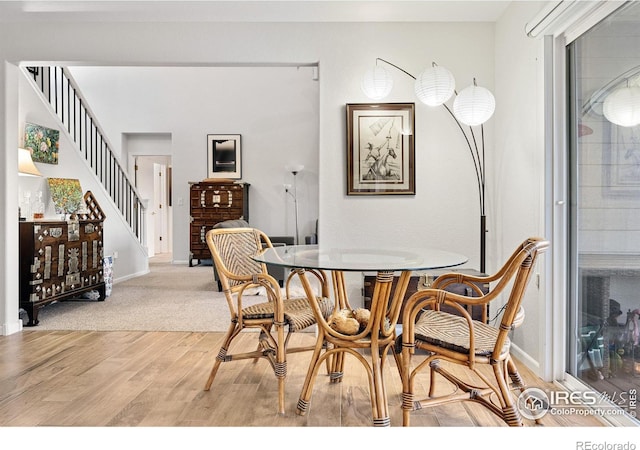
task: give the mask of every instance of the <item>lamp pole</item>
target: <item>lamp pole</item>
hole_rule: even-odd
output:
[[[294,177],[294,201],[295,223],[295,244],[298,245],[299,241],[299,230],[298,213],[297,190],[297,177],[298,171],[294,170],[293,169],[292,173]]]
[[[293,183],[293,193],[289,192],[288,187],[286,187],[290,185],[285,185],[285,190],[293,197],[294,201],[295,225],[295,244],[298,245],[299,243],[299,216],[298,212],[297,189],[297,174],[305,168],[300,164],[296,165],[287,166],[286,169],[291,172],[294,178]]]
[[[480,272],[486,273],[486,236],[487,232],[486,225],[485,194],[485,148],[484,129],[482,123],[479,124],[480,128],[480,137],[481,145],[479,145],[472,126],[468,124],[468,132],[463,126],[454,113],[445,103],[441,103],[455,122],[464,137],[474,165],[479,199],[480,221]],[[388,61],[381,58],[376,58],[376,62],[381,61],[393,67],[407,75],[413,79],[417,80],[415,76],[398,66]],[[476,87],[476,81],[474,77],[473,84]],[[454,89],[454,93],[457,97],[458,93]]]

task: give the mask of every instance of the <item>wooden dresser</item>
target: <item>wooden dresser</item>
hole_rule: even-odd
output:
[[[98,291],[100,301],[105,299],[105,287],[103,270],[103,230],[104,216],[89,191],[84,198],[90,206],[91,213],[80,216],[78,221],[46,220],[24,221],[19,224],[20,236],[19,286],[20,305],[29,315],[28,327],[38,325],[38,312],[41,307],[56,301],[72,298],[80,298],[83,293],[91,291]]]
[[[249,221],[249,184],[231,180],[205,180],[198,182],[190,182],[190,245],[189,266],[191,267],[194,259],[199,261],[212,258],[206,242],[206,234],[215,224],[227,220],[243,219]]]

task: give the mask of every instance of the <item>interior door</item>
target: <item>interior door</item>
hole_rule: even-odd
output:
[[[154,247],[156,253],[165,253],[168,251],[167,244],[167,222],[168,222],[166,201],[167,197],[166,168],[165,164],[154,163],[153,166],[154,193],[153,198],[153,204],[151,208],[152,219],[154,228]]]

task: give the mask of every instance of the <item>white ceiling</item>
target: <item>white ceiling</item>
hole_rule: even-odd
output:
[[[185,1],[165,0],[157,1],[87,0],[8,1],[0,0],[0,22],[39,21],[64,21],[109,22],[113,21],[146,22],[204,21],[209,22],[495,22],[511,2],[505,0],[490,1],[478,0],[310,0],[189,0]]]

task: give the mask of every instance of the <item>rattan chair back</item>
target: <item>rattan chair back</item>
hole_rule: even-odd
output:
[[[257,229],[251,228],[223,228],[207,234],[207,242],[209,247],[224,290],[229,289],[236,290],[240,286],[253,280],[253,276],[258,273],[267,273],[266,269],[262,263],[256,261],[250,257],[262,251],[264,247],[272,247],[271,242],[266,234]]]
[[[523,425],[511,395],[511,388],[515,387],[523,391],[524,385],[511,358],[509,333],[524,320],[523,298],[531,277],[538,255],[549,247],[549,241],[536,237],[527,239],[518,247],[500,270],[493,275],[483,277],[456,273],[446,274],[438,278],[431,289],[420,290],[408,299],[403,316],[402,353],[400,359],[400,372],[403,383],[403,423],[408,426],[411,411],[427,406],[437,405],[453,401],[471,400],[481,403],[511,425]],[[465,305],[486,305],[491,302],[506,297],[506,301],[500,311],[496,326],[472,319]],[[414,378],[425,367],[430,367],[431,383],[428,397],[418,401],[414,400]],[[465,366],[476,374],[482,382],[478,385],[462,380],[450,372],[442,362]],[[435,396],[435,374],[440,374],[457,387],[453,395]],[[475,289],[476,296],[463,296],[443,289],[452,283],[461,283]],[[429,355],[416,366],[412,366],[416,348],[423,350]],[[495,377],[493,381],[480,371],[482,365],[493,367]],[[483,293],[476,287],[482,283],[487,283],[491,286],[488,293]],[[456,313],[442,311],[442,305],[446,305]],[[510,387],[508,379],[514,384]]]
[[[290,298],[288,288],[284,299],[279,284],[267,271],[266,265],[254,260],[253,256],[272,247],[272,243],[265,233],[256,228],[214,228],[207,232],[206,238],[230,312],[230,324],[217,355],[204,390],[210,390],[221,363],[246,359],[265,359],[269,361],[278,380],[278,413],[284,414],[285,379],[287,374],[286,357],[288,353],[314,350],[313,346],[290,348],[288,344],[291,333],[304,329],[317,323],[316,317],[307,297]],[[258,329],[261,333],[254,333],[258,338],[258,346],[257,350],[230,353],[231,345],[237,335],[246,328]],[[326,278],[316,277],[321,285],[321,295],[313,300],[323,314],[328,316],[332,310],[332,305],[329,299],[323,296],[327,293]],[[265,302],[243,306],[243,295],[249,288],[261,288],[266,298]]]

